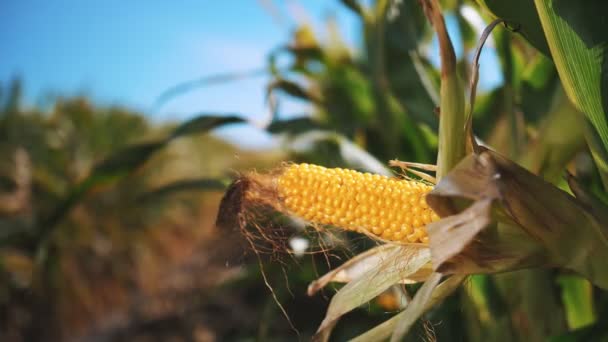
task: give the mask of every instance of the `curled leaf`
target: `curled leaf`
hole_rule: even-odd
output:
[[[473,154],[466,158],[436,186],[427,198],[430,206],[442,217],[458,215],[452,218],[441,220],[429,226],[429,236],[435,269],[448,273],[472,273],[505,271],[525,267],[552,265],[572,270],[586,277],[597,286],[608,289],[608,270],[605,266],[605,261],[608,256],[608,241],[605,223],[600,223],[584,204],[574,197],[491,150],[483,148],[481,154]],[[462,211],[463,199],[474,203],[469,209]],[[492,216],[487,203],[493,203]]]

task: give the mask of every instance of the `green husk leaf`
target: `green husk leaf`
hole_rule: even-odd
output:
[[[374,298],[393,285],[400,282],[416,272],[430,261],[430,251],[425,246],[412,245],[408,246],[402,246],[391,253],[387,254],[385,258],[381,259],[375,268],[370,269],[358,278],[355,279],[346,285],[333,296],[324,319],[319,328],[314,338],[315,341],[324,341],[328,339],[332,329],[335,324],[340,317]]]
[[[437,165],[437,178],[439,179],[451,169],[466,155],[465,144],[465,118],[464,87],[456,65],[456,58],[438,2],[434,0],[426,0],[421,2],[426,14],[437,32],[439,44],[441,60],[440,114]]]

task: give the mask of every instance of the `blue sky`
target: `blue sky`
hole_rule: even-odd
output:
[[[25,84],[26,100],[32,104],[50,94],[72,95],[84,94],[103,104],[120,104],[151,114],[154,119],[183,119],[200,112],[237,112],[256,119],[267,114],[264,99],[264,86],[269,79],[261,77],[196,90],[174,99],[159,109],[154,109],[153,105],[158,96],[172,85],[210,74],[248,70],[264,66],[269,51],[288,40],[290,31],[301,21],[311,22],[322,36],[325,17],[334,14],[344,37],[352,45],[357,44],[359,25],[356,17],[336,0],[267,1],[276,5],[277,15],[273,15],[256,0],[223,1],[209,0],[158,1],[132,0],[80,1],[74,0],[24,0],[20,1],[3,1],[0,5],[0,82],[5,83],[14,76],[20,76]],[[242,128],[223,130],[219,134],[234,139],[238,137],[248,140],[252,147],[263,146],[270,141],[268,137],[252,129]],[[293,112],[305,110],[302,104],[290,103],[286,109]]]

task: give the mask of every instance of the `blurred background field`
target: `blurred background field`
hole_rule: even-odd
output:
[[[291,0],[150,2],[130,1],[81,2],[65,0],[0,3],[0,217],[0,341],[274,341],[309,340],[321,322],[334,288],[312,298],[305,295],[309,282],[374,243],[362,237],[339,232],[327,237],[305,231],[298,222],[284,222],[291,239],[304,239],[312,246],[331,247],[330,254],[301,255],[284,253],[257,256],[237,229],[220,229],[214,225],[222,192],[240,171],[272,169],[284,161],[303,161],[384,173],[389,158],[434,164],[437,150],[439,62],[437,41],[416,1]],[[500,26],[489,42],[481,57],[479,98],[475,112],[475,131],[481,140],[558,186],[564,187],[563,171],[571,170],[602,197],[602,179],[585,144],[583,117],[567,100],[554,66],[541,47],[529,43],[514,27]],[[550,269],[475,278],[476,286],[464,287],[426,317],[432,329],[422,324],[411,340],[546,340],[583,326],[600,327],[608,296],[581,277]],[[462,76],[468,75],[475,43],[492,15],[472,0],[442,0]],[[332,340],[345,341],[389,318],[399,307],[389,291],[370,304],[351,313],[336,328]],[[287,313],[287,320],[266,285],[267,281]],[[377,17],[358,12],[358,2]]]

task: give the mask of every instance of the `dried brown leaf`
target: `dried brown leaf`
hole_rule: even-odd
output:
[[[482,148],[481,153],[470,155],[442,180],[428,196],[429,205],[442,217],[459,215],[436,223],[428,229],[435,268],[444,272],[455,273],[498,272],[525,267],[552,265],[576,271],[600,287],[608,288],[608,270],[605,266],[605,261],[608,257],[608,240],[604,234],[605,226],[579,200],[521,167],[513,162],[488,149]],[[501,222],[495,225],[482,224],[490,218],[489,203],[493,203],[492,222]],[[467,210],[462,211],[463,199],[476,203]]]

